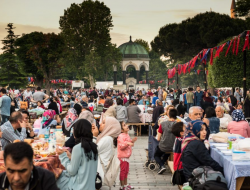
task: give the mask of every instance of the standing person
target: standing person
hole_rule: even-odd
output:
[[[184,105],[187,111],[187,95],[186,97],[187,93],[185,90],[183,93],[183,99]]]
[[[0,92],[1,98],[0,97],[0,102],[1,118],[2,120],[1,125],[8,121],[10,116],[11,100],[11,98],[5,94],[7,93],[5,88],[2,88]]]
[[[76,144],[73,149],[71,155],[67,150],[63,150],[59,148],[56,150],[62,165],[64,166],[66,170],[64,170],[57,181],[57,184],[60,189],[70,189],[79,190],[83,189],[90,190],[96,190],[95,185],[97,170],[98,158],[98,154],[97,145],[93,142],[92,126],[90,122],[84,119],[80,119],[75,123],[73,133],[75,138]]]
[[[128,190],[133,189],[135,188],[129,185],[128,184],[127,179],[129,171],[129,159],[132,153],[132,148],[137,139],[137,137],[134,137],[131,141],[131,139],[128,133],[129,132],[129,128],[126,124],[125,122],[121,122],[121,131],[122,133],[118,136],[117,143],[117,149],[118,155],[117,153],[118,158],[120,161],[120,180],[121,186],[120,190]]]
[[[38,103],[36,102],[40,101],[44,103],[45,101],[49,99],[49,96],[43,92],[42,92],[40,87],[37,87],[37,92],[35,92],[31,98],[31,102]]]
[[[198,85],[196,91],[194,94],[194,101],[196,106],[201,106],[201,103],[203,95],[203,91],[201,91],[201,89]]]
[[[241,94],[238,87],[237,89],[236,87],[236,92],[235,90],[234,96],[237,100],[238,103],[241,102],[240,98],[241,100]]]
[[[204,92],[204,96],[202,100],[201,101],[201,106],[204,111],[209,107],[214,107],[213,100],[209,95],[209,93],[208,92]]]
[[[166,89],[164,87],[163,89],[163,101],[166,101],[167,95]]]
[[[24,91],[23,96],[23,101],[28,101],[28,105],[30,101],[32,96],[32,90],[31,92],[30,88],[28,88]]]
[[[194,105],[194,99],[193,88],[188,88],[188,91],[186,95],[187,103],[187,113],[189,113],[189,109]]]
[[[163,91],[160,85],[158,88],[158,96],[159,100],[161,100],[162,102],[163,98]]]
[[[156,93],[154,93],[152,101],[152,105],[154,105],[155,107],[156,103],[156,99],[157,101],[159,99]]]
[[[247,93],[247,95],[244,102],[244,114],[246,118],[249,118],[250,116],[250,93]]]

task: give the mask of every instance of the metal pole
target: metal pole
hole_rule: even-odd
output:
[[[244,63],[243,68],[243,98],[247,97],[246,96],[246,92],[247,90],[246,87],[246,64],[247,60],[246,55],[246,50],[244,50],[243,53],[243,59]]]

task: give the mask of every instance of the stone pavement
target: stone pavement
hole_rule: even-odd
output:
[[[133,148],[133,152],[131,157],[130,160],[130,169],[128,179],[128,183],[135,187],[135,190],[137,189],[144,190],[179,190],[178,186],[172,186],[171,182],[170,181],[172,175],[171,171],[167,168],[167,170],[163,175],[159,175],[157,174],[158,168],[154,171],[150,171],[149,169],[144,167],[144,163],[146,162],[146,152],[145,150],[148,146],[148,136],[141,136],[143,137],[138,137],[138,139]],[[120,186],[119,179],[119,175],[118,178],[116,182],[116,187],[112,187],[111,190],[119,190]],[[103,186],[101,190],[109,190],[109,187],[104,187]],[[132,133],[130,133],[131,138],[133,138],[134,137]]]

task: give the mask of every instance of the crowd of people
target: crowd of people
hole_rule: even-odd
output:
[[[153,135],[159,142],[154,154],[155,161],[159,164],[158,174],[163,174],[166,170],[165,164],[170,154],[174,151],[174,169],[183,168],[186,181],[190,178],[194,169],[203,165],[210,166],[215,170],[223,173],[223,168],[210,156],[208,138],[210,134],[221,132],[227,132],[240,135],[244,137],[250,137],[250,127],[245,118],[250,117],[250,96],[249,91],[243,102],[240,90],[236,89],[235,95],[231,95],[219,90],[216,96],[212,96],[210,90],[203,91],[198,86],[195,92],[192,87],[185,91],[161,88],[123,91],[95,89],[96,88],[74,90],[61,88],[57,89],[51,88],[47,94],[39,87],[37,89],[15,90],[1,88],[0,93],[1,128],[0,139],[2,150],[0,156],[5,162],[6,173],[0,174],[0,184],[3,184],[2,188],[19,189],[52,189],[85,189],[92,190],[96,189],[97,173],[105,185],[112,186],[120,172],[120,189],[125,190],[135,189],[128,183],[129,159],[132,153],[132,148],[137,140],[135,136],[132,140],[128,133],[130,129],[129,123],[141,123],[140,116],[143,112],[148,113],[148,108],[152,110]],[[40,135],[44,135],[49,128],[61,124],[63,133],[68,139],[65,143],[65,148],[57,147],[56,151],[65,170],[55,179],[50,172],[38,167],[33,166],[33,151],[31,147],[22,141],[27,138],[36,138]],[[42,117],[37,119],[33,124],[28,123],[31,108],[44,110]],[[61,119],[59,116],[62,111],[62,102],[69,102],[70,106],[65,117]],[[34,134],[34,128],[38,128],[40,133]],[[136,125],[134,127],[134,135],[137,135]],[[95,118],[95,114],[100,114],[99,118]],[[22,142],[13,143],[17,140]]]

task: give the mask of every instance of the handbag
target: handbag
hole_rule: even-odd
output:
[[[179,169],[180,162],[181,158],[180,159],[178,163],[177,170],[175,171],[174,172],[171,179],[171,183],[174,185],[183,185],[186,181],[183,171],[183,169]]]
[[[100,188],[101,190],[102,184],[102,179],[98,172],[97,173],[95,181],[95,189],[99,190]]]

